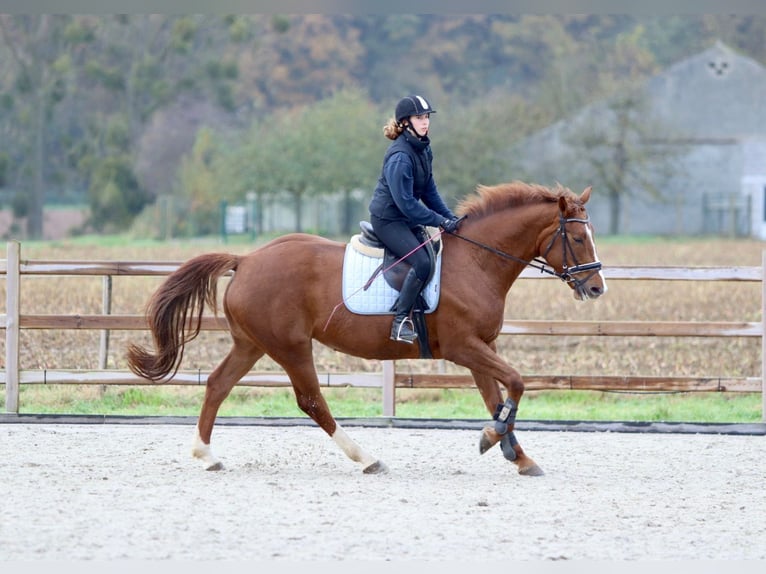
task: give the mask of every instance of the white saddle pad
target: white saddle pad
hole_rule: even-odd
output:
[[[342,293],[344,305],[351,311],[360,314],[393,314],[390,310],[397,298],[399,292],[389,286],[384,277],[382,271],[377,275],[366,291],[363,287],[378,267],[382,264],[382,257],[371,256],[358,252],[350,242],[346,247],[344,258],[342,284]],[[436,259],[435,270],[433,276],[423,289],[422,294],[429,307],[425,313],[431,313],[438,307],[440,288],[441,250]]]

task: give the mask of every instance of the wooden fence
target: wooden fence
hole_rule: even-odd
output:
[[[19,384],[69,384],[138,385],[151,383],[126,371],[105,369],[110,330],[146,330],[144,315],[110,315],[112,278],[118,276],[162,276],[172,273],[182,262],[141,262],[20,260],[20,243],[11,241],[7,245],[7,259],[0,262],[0,275],[6,275],[6,313],[0,316],[0,327],[6,330],[5,370],[0,373],[0,382],[5,385],[6,413],[19,413]],[[501,335],[561,335],[618,337],[635,336],[668,337],[761,337],[762,377],[702,378],[698,377],[570,376],[524,376],[527,390],[567,389],[578,390],[762,392],[762,418],[766,422],[766,343],[764,323],[766,315],[766,282],[764,278],[766,255],[764,250],[761,267],[606,267],[604,272],[606,279],[682,281],[736,281],[761,282],[761,322],[641,321],[577,321],[505,320]],[[21,368],[19,361],[20,329],[89,329],[101,331],[100,370],[33,370]],[[21,313],[20,297],[21,275],[40,276],[101,276],[103,280],[103,313],[95,315],[38,315]],[[324,373],[319,375],[324,386],[382,387],[383,416],[395,416],[395,388],[466,388],[474,385],[470,375],[452,374],[397,374],[394,361],[383,361],[380,373]],[[286,374],[251,372],[240,381],[239,385],[270,387],[290,385]],[[198,371],[179,371],[170,384],[183,385],[203,385],[209,373]],[[224,330],[228,327],[225,318],[204,317],[202,330]],[[545,280],[546,276],[527,268],[521,277]]]

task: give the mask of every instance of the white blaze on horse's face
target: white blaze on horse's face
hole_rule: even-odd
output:
[[[592,249],[593,255],[595,261],[600,261],[598,256],[594,239],[591,225],[586,225],[586,231],[587,237]],[[601,291],[595,296],[600,296],[606,294],[608,290],[608,288],[602,269],[599,269],[597,274],[601,282],[602,286]],[[587,290],[583,290],[583,292],[579,298],[581,300],[586,300],[590,298]],[[575,290],[576,296],[579,290]]]

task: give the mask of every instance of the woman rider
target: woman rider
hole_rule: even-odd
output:
[[[398,259],[404,257],[411,266],[404,280],[397,302],[390,338],[412,344],[418,338],[410,316],[417,298],[431,274],[432,264],[428,248],[415,249],[423,242],[423,226],[440,227],[449,234],[457,230],[459,221],[443,200],[437,189],[432,173],[432,152],[428,135],[431,115],[436,112],[423,96],[412,95],[403,98],[396,104],[395,115],[383,128],[384,135],[392,141],[384,156],[382,170],[369,206],[371,224],[378,237]]]

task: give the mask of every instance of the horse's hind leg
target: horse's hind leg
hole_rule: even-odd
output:
[[[364,474],[378,474],[387,472],[387,466],[379,460],[365,452],[344,430],[333,417],[326,401],[321,392],[319,382],[313,360],[310,340],[307,345],[301,345],[299,349],[293,346],[290,352],[286,354],[289,360],[281,360],[274,357],[281,365],[290,378],[299,408],[315,421],[333,440],[350,459],[361,464]]]
[[[213,454],[210,447],[211,434],[220,407],[235,385],[252,367],[264,354],[262,350],[250,343],[235,340],[233,347],[229,353],[210,375],[207,380],[205,396],[198,421],[196,435],[192,452],[193,456],[203,461],[207,470],[221,470],[224,466]]]

